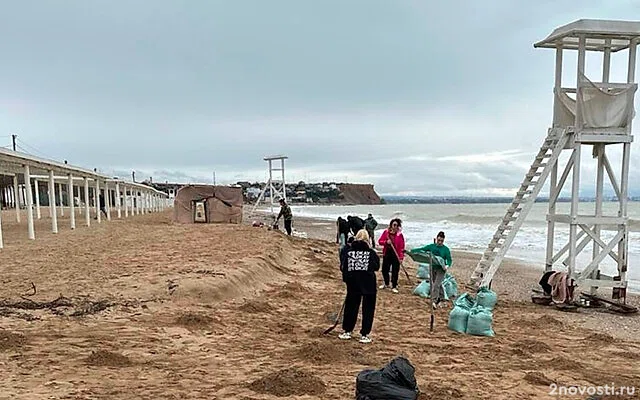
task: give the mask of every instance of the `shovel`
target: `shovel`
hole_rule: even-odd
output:
[[[430,296],[430,332],[433,332],[434,324],[434,317],[433,296]],[[430,272],[431,272],[433,268],[432,261],[432,256],[430,251],[429,253],[429,260]],[[429,278],[432,279],[431,277]],[[432,280],[430,281],[433,282]]]
[[[340,318],[344,310],[346,301],[346,297],[345,300],[343,302],[340,310],[333,325],[325,330],[323,333],[323,335],[325,335],[329,333],[335,329],[338,324],[340,320]]]

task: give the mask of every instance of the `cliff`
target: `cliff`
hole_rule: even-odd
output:
[[[356,204],[381,204],[381,199],[374,189],[374,185],[370,184],[339,184],[338,188],[340,192],[340,199],[339,203]]]

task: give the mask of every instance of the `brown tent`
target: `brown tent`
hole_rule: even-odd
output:
[[[180,188],[177,192],[174,202],[174,221],[181,223],[233,223],[238,224],[242,222],[242,214],[243,196],[241,187],[214,186],[208,185],[188,185]]]

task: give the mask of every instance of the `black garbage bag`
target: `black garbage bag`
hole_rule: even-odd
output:
[[[356,378],[356,400],[416,400],[419,393],[419,391],[415,377],[415,369],[407,359],[403,357],[396,357],[380,370],[373,370],[369,369],[361,371]]]

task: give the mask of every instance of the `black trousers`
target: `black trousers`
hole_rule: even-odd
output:
[[[376,301],[376,293],[372,294],[363,294],[355,292],[347,292],[345,303],[344,315],[342,327],[345,332],[352,332],[355,327],[361,301],[362,301],[362,323],[360,333],[362,336],[367,335],[371,332],[373,324]]]
[[[367,229],[367,234],[368,232],[371,242],[371,247],[374,248],[375,248],[375,232],[376,231]]]
[[[389,273],[391,270],[391,285],[393,288],[397,288],[400,268],[400,263],[398,259],[393,252],[393,250],[387,250],[383,258],[383,261],[381,269],[384,282],[386,286],[389,286]]]
[[[285,218],[284,222],[284,226],[286,231],[288,235],[291,235],[292,233],[292,220],[286,220]]]

